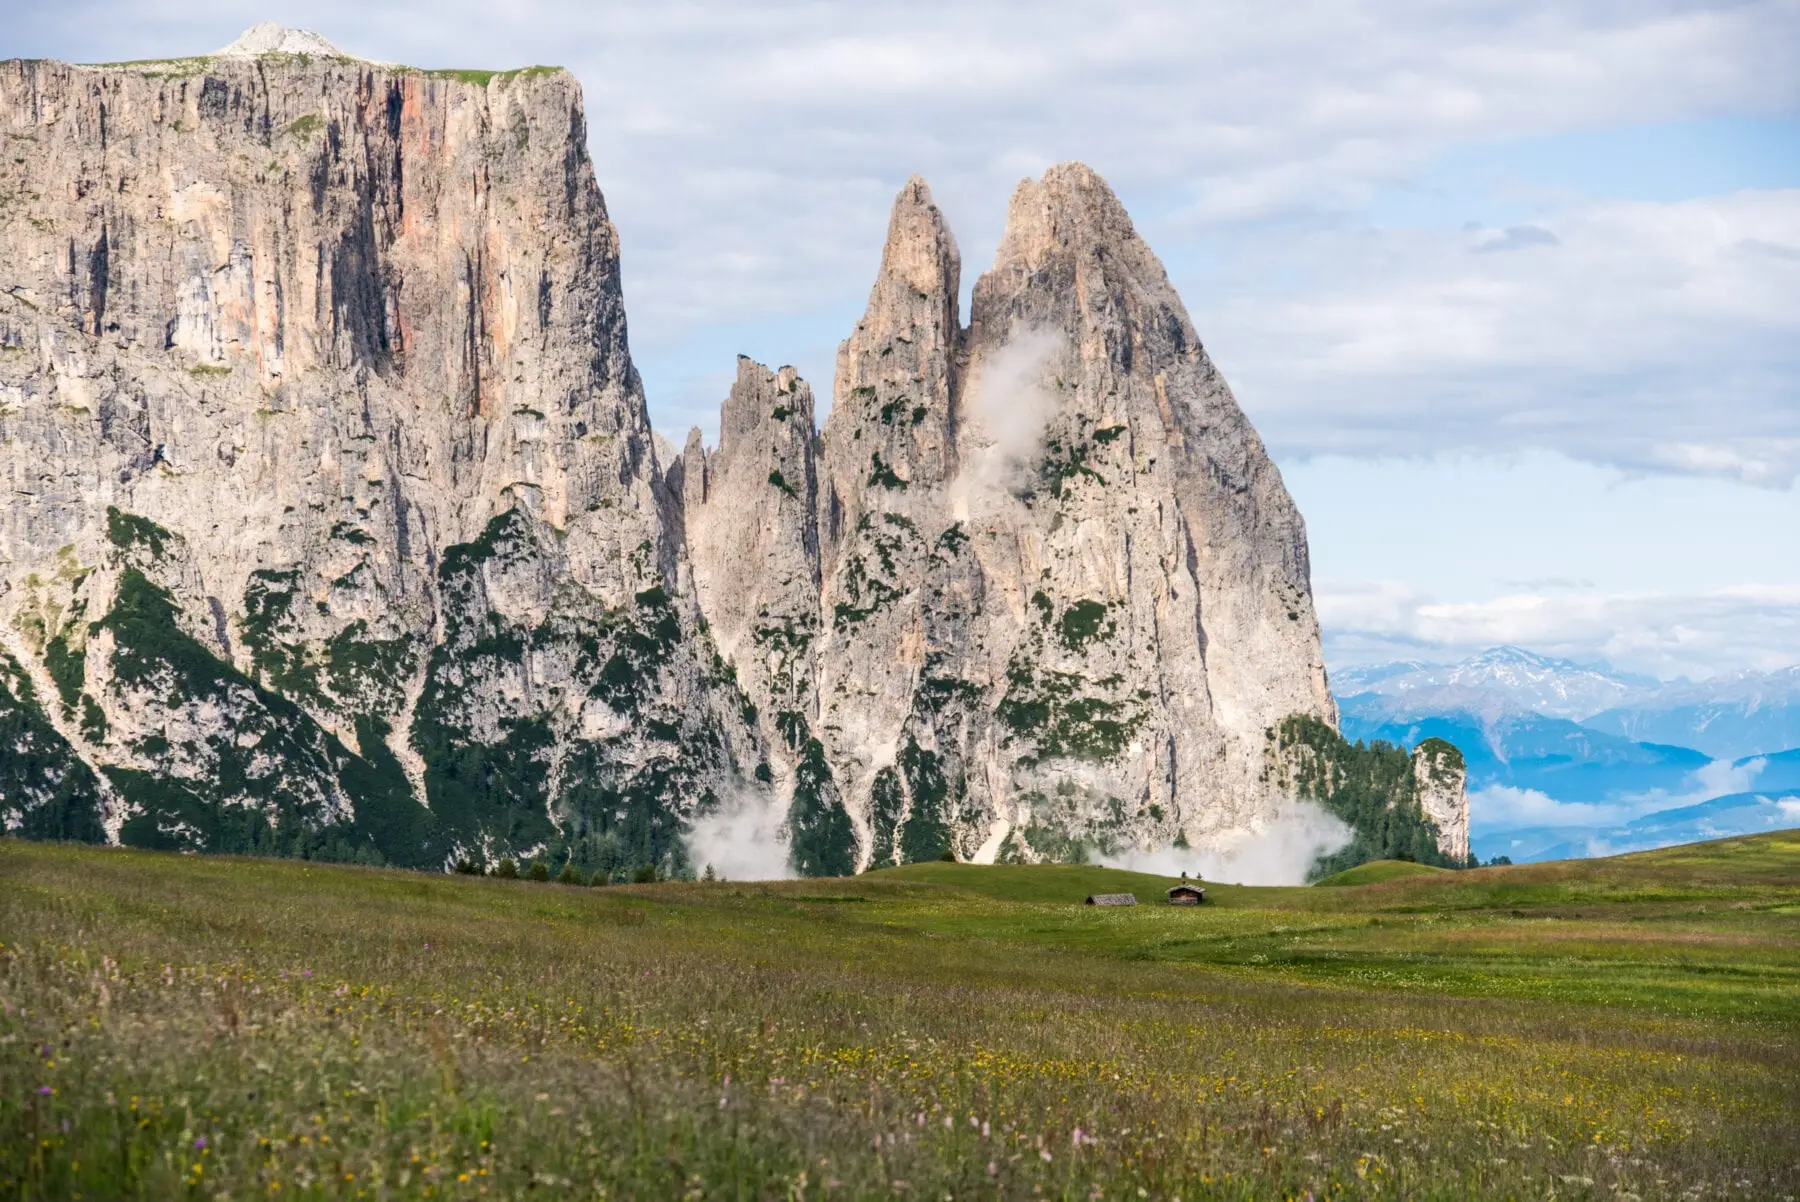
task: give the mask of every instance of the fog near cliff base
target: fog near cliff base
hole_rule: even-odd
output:
[[[720,878],[741,881],[796,879],[790,860],[790,847],[784,827],[785,817],[782,807],[769,804],[768,798],[755,796],[747,788],[742,794],[728,797],[720,809],[697,819],[685,840],[693,867],[700,873],[709,863]]]
[[[1043,376],[1066,340],[1058,331],[1029,326],[1015,329],[1004,344],[977,363],[966,393],[968,414],[972,418],[971,445],[980,449],[967,457],[962,470],[950,488],[952,506],[958,520],[1014,502],[1009,487],[1034,457],[1047,426],[1058,410],[1058,399],[1044,386]]]
[[[1206,881],[1230,884],[1268,886],[1303,885],[1316,859],[1347,847],[1355,834],[1349,826],[1312,801],[1285,800],[1270,819],[1204,849],[1164,848],[1152,851],[1129,850],[1099,858],[1105,866],[1177,878],[1183,872]]]

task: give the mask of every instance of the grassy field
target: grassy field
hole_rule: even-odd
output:
[[[1603,860],[1407,875],[1330,888],[1261,889],[1209,885],[1206,906],[1097,909],[1078,904],[1088,892],[1129,890],[1158,900],[1170,881],[1100,868],[916,865],[843,880],[582,887],[0,841],[0,1195],[23,1198],[608,1196],[621,1198],[1008,1197],[1189,1199],[1303,1197],[1794,1198],[1800,1187],[1800,831]]]

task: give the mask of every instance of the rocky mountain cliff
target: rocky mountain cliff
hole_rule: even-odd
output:
[[[627,351],[616,236],[590,169],[578,85],[562,70],[439,74],[342,59],[270,54],[108,68],[12,61],[0,70],[0,466],[12,495],[0,519],[0,633],[15,707],[31,698],[70,756],[44,786],[70,816],[53,830],[29,792],[8,817],[46,833],[79,833],[93,814],[112,837],[156,847],[287,850],[416,863],[586,841],[587,855],[635,864],[677,851],[679,823],[757,758],[753,738],[678,580],[682,531],[662,487],[641,387]]]
[[[821,849],[822,863],[872,865],[934,857],[1040,859],[1087,848],[1209,843],[1262,823],[1292,791],[1277,725],[1299,714],[1329,732],[1335,723],[1311,597],[1304,526],[1275,469],[1204,349],[1166,275],[1105,183],[1082,165],[1065,165],[1019,187],[994,267],[976,283],[969,327],[958,321],[960,255],[923,181],[912,179],[896,199],[880,270],[863,319],[840,349],[832,412],[815,439],[811,391],[799,379],[745,362],[722,413],[719,449],[706,453],[694,431],[684,458],[685,522],[700,606],[759,716],[779,794],[792,797],[795,832],[829,827],[844,845]],[[1468,848],[1458,762],[1426,773],[1446,852],[1460,860]],[[841,802],[850,828],[823,819]]]
[[[1300,517],[1152,255],[1105,184],[1080,165],[1020,185],[1000,251],[961,325],[956,244],[920,180],[901,191],[868,311],[840,352],[833,406],[821,432],[807,383],[742,360],[713,451],[694,435],[674,462],[661,463],[627,342],[617,240],[588,161],[579,90],[564,71],[432,72],[354,60],[276,29],[209,58],[106,67],[0,62],[0,466],[13,496],[0,519],[0,731],[17,750],[0,763],[0,819],[9,831],[196,850],[271,852],[425,866],[534,854],[608,872],[684,867],[684,830],[720,806],[781,806],[795,868],[820,874],[933,856],[1050,859],[1082,846],[1206,842],[1256,825],[1284,795],[1283,719],[1332,726]]]

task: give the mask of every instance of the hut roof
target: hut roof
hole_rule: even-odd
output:
[[[1137,904],[1134,893],[1113,893],[1111,894],[1096,894],[1087,896],[1085,904],[1107,906],[1133,906]]]
[[[1191,896],[1197,900],[1203,901],[1205,896],[1205,887],[1188,883],[1181,883],[1167,890],[1167,897],[1172,900],[1178,897]]]

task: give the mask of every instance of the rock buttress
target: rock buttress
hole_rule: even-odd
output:
[[[498,73],[480,81],[341,58],[268,55],[106,69],[23,61],[0,63],[0,133],[31,153],[0,159],[0,336],[0,465],[14,498],[0,515],[0,622],[27,669],[68,683],[70,714],[50,714],[82,760],[131,785],[116,831],[196,848],[247,851],[289,837],[332,854],[417,863],[541,850],[673,863],[680,824],[731,779],[734,756],[757,754],[728,683],[715,681],[691,597],[680,594],[680,531],[670,532],[641,386],[628,354],[616,236],[590,169],[579,89],[560,69]],[[120,687],[124,636],[180,645],[195,693],[151,707],[143,691]],[[221,739],[255,710],[298,733],[267,744],[238,781]],[[413,808],[373,835],[356,824],[400,800]],[[122,549],[108,529],[150,532]],[[304,796],[275,795],[283,773]],[[680,723],[656,707],[681,699]],[[649,674],[620,693],[626,669]]]

